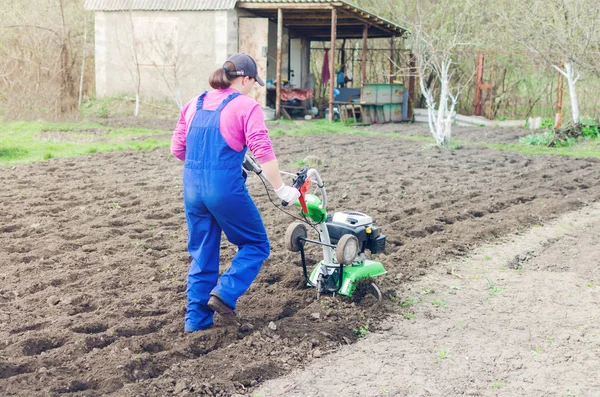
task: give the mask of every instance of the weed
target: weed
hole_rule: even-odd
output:
[[[108,118],[110,113],[109,109],[106,103],[102,103],[94,113],[96,117],[101,118]]]
[[[435,307],[447,308],[447,304],[446,303],[442,301],[434,300],[433,302],[432,300],[432,305],[437,306]]]
[[[504,385],[504,383],[502,381],[498,380],[494,380],[492,383],[492,388],[495,389],[499,389],[503,387]]]
[[[53,156],[52,152],[46,152],[43,157],[45,159],[43,160],[48,160],[54,158],[54,154]]]
[[[394,293],[389,293],[386,295],[389,300],[395,303],[400,303],[400,302],[397,296],[396,297]]]
[[[486,276],[488,275],[484,275],[488,283],[490,292],[493,294],[494,294],[498,293],[502,291],[499,287],[495,286],[493,282]]]
[[[416,315],[412,313],[408,312],[402,312],[402,316],[406,319],[408,320],[416,318]]]
[[[399,304],[402,308],[406,308],[417,303],[417,300],[413,298],[409,297],[409,298],[399,302]]]
[[[435,353],[436,356],[441,359],[446,359],[450,357],[450,353],[442,347],[436,352]]]
[[[368,333],[369,329],[369,321],[367,320],[366,322],[359,325],[359,328],[355,328],[352,330],[355,335],[359,338],[363,337]]]
[[[433,292],[433,290],[427,289],[426,289],[422,291],[421,294],[428,295],[428,294],[432,294]]]

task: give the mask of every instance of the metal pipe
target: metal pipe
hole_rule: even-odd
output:
[[[335,51],[336,47],[337,17],[336,9],[334,6],[331,11],[331,40],[330,63],[330,74],[329,97],[329,121],[333,121],[334,119],[333,111],[334,93],[336,77],[335,72]]]
[[[331,244],[327,244],[323,242],[310,239],[300,238],[298,239],[303,242],[308,242],[324,246],[326,246],[331,248],[335,248],[336,246]]]
[[[282,77],[281,73],[282,65],[282,46],[283,24],[283,19],[282,10],[280,7],[278,10],[277,35],[277,51],[276,74],[276,117],[278,120],[281,116],[281,89]]]

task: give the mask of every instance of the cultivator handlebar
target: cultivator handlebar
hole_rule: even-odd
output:
[[[302,210],[302,211],[306,216],[308,213],[308,209],[306,204],[305,195],[307,192],[310,184],[310,180],[308,177],[308,173],[309,167],[304,167],[299,171],[293,179],[292,187],[298,189],[300,193],[299,200]],[[287,206],[289,203],[285,201],[281,201],[283,206]]]

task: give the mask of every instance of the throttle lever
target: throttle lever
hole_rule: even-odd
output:
[[[299,201],[304,214],[308,214],[308,210],[306,204],[305,198],[305,194],[308,190],[310,184],[310,180],[307,176],[308,171],[309,167],[303,167],[296,175],[293,179],[292,186],[293,187],[299,190],[300,194]],[[283,206],[287,206],[289,203],[285,201],[281,201]]]

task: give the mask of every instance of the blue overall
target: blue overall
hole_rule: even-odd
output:
[[[249,287],[257,275],[263,263],[270,253],[270,245],[265,228],[258,210],[247,190],[242,164],[247,147],[239,153],[230,148],[220,133],[220,116],[223,109],[229,102],[241,94],[236,92],[227,97],[215,111],[202,109],[206,92],[198,98],[197,110],[187,134],[186,143],[186,154],[183,173],[184,201],[188,231],[188,249],[192,259],[187,282],[187,307],[185,321],[185,332],[191,332],[208,328],[212,325],[214,312],[207,305],[210,295],[216,295],[234,310],[238,299]],[[238,250],[232,260],[231,266],[219,277],[220,247],[222,230],[230,242],[238,246]]]

